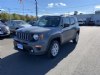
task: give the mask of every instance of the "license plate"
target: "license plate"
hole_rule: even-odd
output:
[[[23,45],[21,44],[17,44],[17,46],[19,49],[23,49]]]

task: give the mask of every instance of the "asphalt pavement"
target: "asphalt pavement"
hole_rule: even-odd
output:
[[[17,51],[13,49],[13,39],[12,37],[2,38],[0,40],[0,58],[1,56],[0,65],[0,75],[100,75],[100,59],[99,61],[100,55],[100,27],[81,27],[80,36],[78,44],[76,45],[71,42],[65,44],[61,47],[61,51],[57,58],[53,59],[49,59],[45,56],[47,55],[35,56],[34,56],[18,52]]]

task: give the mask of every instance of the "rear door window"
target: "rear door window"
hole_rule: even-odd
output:
[[[70,24],[70,20],[69,17],[64,17],[63,20],[63,24]]]
[[[70,17],[70,21],[71,25],[74,25],[76,23],[74,18],[72,17]]]

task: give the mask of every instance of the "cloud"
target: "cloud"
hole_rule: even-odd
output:
[[[55,6],[60,6],[59,3],[55,3]]]
[[[62,3],[50,3],[48,4],[48,8],[58,7],[63,6],[63,7],[68,6],[66,4],[61,2]]]
[[[49,3],[48,6],[48,8],[50,8],[54,7],[54,3]]]
[[[0,9],[0,11],[5,11],[5,9]]]
[[[64,3],[60,3],[59,2],[60,6],[66,6],[66,4]]]
[[[66,6],[66,4],[64,3],[55,3],[55,6],[58,6],[56,7],[61,6]]]
[[[96,9],[100,9],[100,5],[96,5],[95,8]]]

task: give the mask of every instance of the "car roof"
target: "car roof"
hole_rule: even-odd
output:
[[[49,16],[53,17],[51,16],[60,17],[74,17],[75,19],[75,16],[73,15],[43,15],[45,16]]]
[[[60,17],[60,15],[43,15],[48,17],[50,16],[51,17]]]

